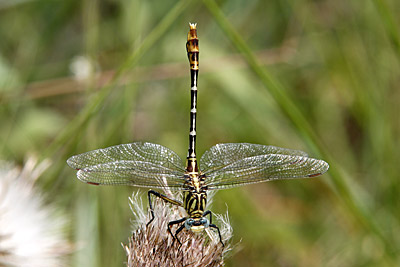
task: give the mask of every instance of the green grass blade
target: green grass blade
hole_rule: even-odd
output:
[[[382,22],[383,22],[385,28],[388,36],[391,41],[396,55],[399,62],[400,62],[400,37],[398,23],[396,23],[392,13],[385,0],[373,0],[373,2],[376,7]]]
[[[127,71],[137,64],[138,60],[159,40],[172,24],[183,12],[192,1],[181,0],[170,10],[149,35],[148,35],[137,49],[133,51],[123,64],[117,70],[112,78],[84,108],[78,116],[67,126],[65,131],[61,132],[43,154],[42,158],[50,157],[61,147],[66,143],[73,140],[77,135],[74,133],[79,132],[79,129],[86,124],[90,119],[99,109],[104,101],[116,85],[120,77]]]
[[[285,88],[264,68],[260,64],[238,32],[234,28],[217,5],[214,0],[204,0],[203,2],[215,19],[219,26],[239,52],[241,52],[253,72],[257,75],[274,99],[282,111],[293,124],[301,135],[308,147],[312,150],[314,154],[320,155],[329,162],[331,167],[328,173],[332,179],[333,189],[339,196],[349,211],[365,229],[375,234],[385,245],[386,252],[389,257],[393,259],[395,258],[394,248],[388,237],[385,236],[372,215],[362,203],[358,199],[356,192],[351,188],[342,174],[343,173],[318,138],[305,117],[295,103],[286,92]]]

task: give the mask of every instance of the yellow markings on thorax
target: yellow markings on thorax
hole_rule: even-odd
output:
[[[206,204],[206,197],[207,197],[205,192],[197,193],[188,191],[186,196],[184,204],[185,205],[184,207],[188,214],[190,218],[199,218],[203,216],[204,211]]]
[[[207,200],[207,196],[206,191],[202,188],[203,182],[200,177],[200,174],[198,170],[196,158],[189,157],[187,160],[187,166],[185,175],[187,175],[188,181],[188,185],[191,189],[184,193],[184,207],[188,214],[192,218],[201,218],[204,212],[206,205]]]
[[[199,193],[200,189],[200,183],[198,173],[196,173],[196,175],[192,177],[192,181],[193,185],[194,186],[197,193]]]

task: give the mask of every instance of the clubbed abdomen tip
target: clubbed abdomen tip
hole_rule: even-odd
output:
[[[190,29],[192,30],[196,29],[197,23],[191,23],[189,22]]]

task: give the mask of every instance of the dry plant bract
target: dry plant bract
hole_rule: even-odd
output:
[[[134,193],[130,199],[130,204],[134,217],[133,226],[135,229],[129,241],[129,245],[123,245],[127,255],[127,266],[131,267],[136,266],[224,266],[224,259],[231,248],[229,241],[232,236],[232,229],[229,223],[227,214],[224,216],[218,215],[214,216],[216,223],[220,226],[222,238],[225,245],[223,247],[219,241],[218,234],[211,229],[206,229],[204,233],[196,234],[185,229],[179,233],[178,237],[182,244],[181,246],[167,231],[168,223],[186,215],[184,209],[179,207],[168,204],[161,200],[156,198],[154,200],[154,209],[155,217],[154,221],[147,225],[151,217],[150,213],[145,211],[138,193]],[[174,234],[177,228],[173,226],[172,231]],[[170,196],[179,199],[179,196]]]

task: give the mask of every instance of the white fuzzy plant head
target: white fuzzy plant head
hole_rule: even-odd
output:
[[[56,209],[45,205],[42,196],[34,186],[34,182],[47,167],[48,163],[44,162],[35,168],[36,162],[30,158],[26,163],[22,170],[0,160],[0,266],[37,267],[49,267],[66,266],[65,261],[65,255],[71,252],[71,247],[66,239],[66,219],[58,213],[56,213]]]
[[[222,240],[226,246],[221,245],[218,234],[214,229],[206,228],[201,234],[196,234],[184,228],[178,235],[181,245],[168,233],[168,222],[183,218],[187,215],[183,208],[169,204],[159,198],[153,197],[154,219],[151,223],[147,225],[151,218],[150,212],[146,212],[138,193],[134,193],[130,199],[130,203],[131,209],[134,215],[133,226],[135,230],[131,236],[129,244],[124,246],[128,257],[127,262],[127,266],[217,266],[223,266],[226,255],[231,249],[229,242],[232,236],[232,228],[229,223],[228,214],[224,216],[219,215],[213,216],[213,222],[219,226],[221,232]],[[170,192],[164,192],[170,197],[176,199],[181,199],[179,194],[173,194]],[[174,234],[179,225],[173,226],[172,231]]]

